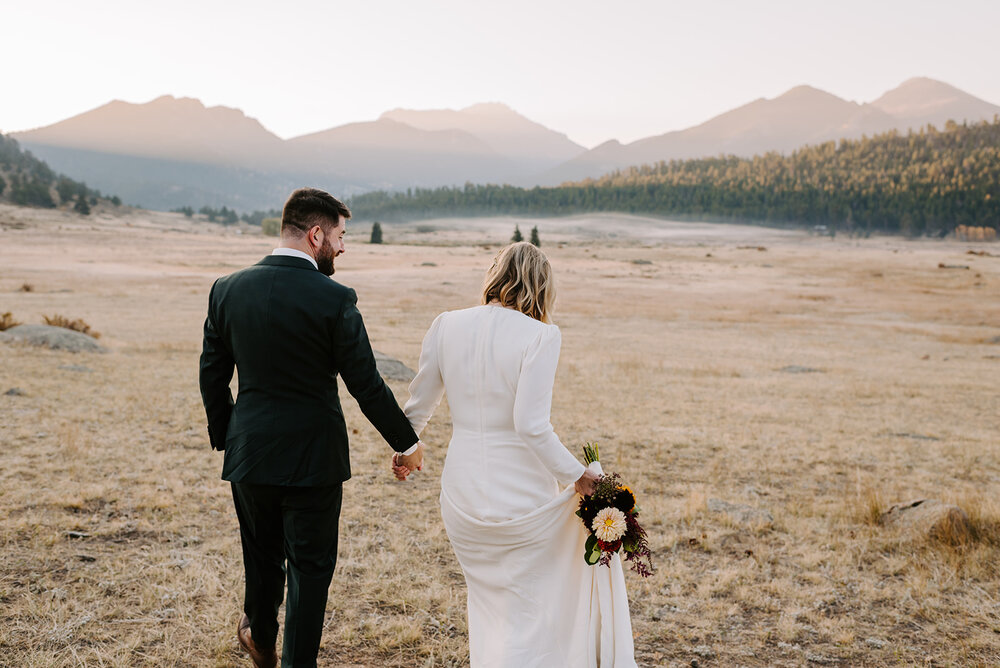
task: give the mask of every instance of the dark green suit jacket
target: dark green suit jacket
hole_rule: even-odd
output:
[[[271,255],[255,265],[216,280],[210,294],[200,366],[200,383],[212,448],[225,450],[222,478],[234,482],[294,486],[326,486],[350,478],[348,434],[338,394],[337,373],[370,421],[394,450],[402,452],[417,442],[417,436],[378,372],[354,291],[321,274],[306,259]],[[229,387],[236,366],[239,386],[235,405]]]

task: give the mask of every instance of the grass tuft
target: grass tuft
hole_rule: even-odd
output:
[[[4,312],[0,317],[0,331],[6,330],[10,328],[21,324],[19,321],[15,320],[11,312]]]
[[[887,507],[879,491],[873,488],[869,488],[858,492],[855,498],[854,515],[854,520],[862,524],[870,526],[877,526],[882,522],[882,517],[886,511]]]
[[[44,323],[51,326],[64,328],[83,333],[95,338],[100,338],[100,333],[92,330],[91,326],[82,319],[71,319],[58,314],[50,316],[43,316]]]

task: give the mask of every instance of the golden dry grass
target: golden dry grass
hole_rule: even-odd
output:
[[[81,318],[70,318],[57,313],[52,315],[43,315],[42,319],[46,325],[63,328],[89,335],[95,339],[100,338],[100,333],[92,330],[89,324]]]
[[[639,665],[797,666],[996,665],[1000,660],[1000,391],[1000,258],[967,254],[969,243],[818,239],[744,228],[722,237],[713,230],[652,236],[648,220],[605,217],[592,221],[538,222],[559,281],[558,321],[564,333],[552,418],[565,444],[599,441],[606,468],[621,471],[641,503],[658,573],[650,579],[628,578]],[[0,664],[15,666],[249,666],[234,640],[243,578],[236,521],[219,454],[209,450],[197,386],[197,359],[208,288],[215,277],[254,262],[269,250],[272,240],[160,214],[80,216],[0,207],[0,310],[32,323],[51,312],[73,312],[100,329],[110,354],[71,354],[0,343]],[[397,484],[388,471],[389,450],[346,397],[355,478],[345,486],[341,548],[320,662],[324,666],[467,666],[464,583],[439,519],[437,475],[450,429],[445,405],[428,426],[428,472]],[[359,228],[336,277],[356,289],[375,347],[414,366],[424,331],[438,311],[475,304],[480,277],[510,221],[494,221],[456,231],[437,221],[431,231],[385,226],[386,245],[368,246]],[[971,536],[950,543],[891,533],[876,518],[891,503],[924,497],[956,503],[970,516]],[[710,509],[715,498],[768,511],[774,520],[743,522]],[[971,270],[940,269],[939,263],[971,265]],[[405,400],[405,385],[393,383],[398,399]]]
[[[7,329],[20,325],[21,323],[14,319],[12,313],[8,312],[3,312],[5,313],[0,314],[0,331],[4,331]]]

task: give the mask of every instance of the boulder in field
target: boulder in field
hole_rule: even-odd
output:
[[[374,351],[378,371],[383,378],[387,380],[393,380],[409,382],[415,377],[415,372],[400,361],[383,354],[378,351]]]
[[[964,543],[970,539],[972,533],[968,515],[960,507],[932,499],[922,499],[893,505],[880,516],[879,523],[884,526],[893,527],[915,538],[928,538],[952,545]]]
[[[18,325],[0,333],[0,340],[9,343],[19,342],[39,346],[43,346],[55,350],[63,350],[73,352],[108,352],[108,349],[98,344],[94,337],[66,328],[47,325]]]

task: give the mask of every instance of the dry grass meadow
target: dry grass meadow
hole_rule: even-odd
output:
[[[641,666],[1000,666],[1000,246],[942,241],[825,239],[755,228],[680,224],[606,216],[556,221],[445,221],[385,227],[386,246],[370,246],[360,224],[338,265],[337,279],[355,288],[375,347],[415,367],[423,332],[438,312],[475,304],[482,271],[517,222],[525,234],[536,223],[559,278],[558,321],[564,337],[552,416],[557,432],[575,450],[587,440],[600,442],[606,468],[620,471],[640,497],[658,572],[646,581],[627,573],[638,659]],[[29,324],[55,314],[82,319],[100,333],[108,354],[75,354],[0,343],[0,666],[246,666],[234,635],[243,587],[238,534],[228,486],[219,479],[221,455],[209,449],[197,384],[197,361],[208,289],[214,278],[254,262],[271,249],[274,240],[168,214],[95,212],[91,217],[0,206],[0,309]],[[340,559],[332,586],[321,666],[465,666],[467,659],[463,580],[438,517],[438,474],[450,432],[445,405],[424,434],[430,448],[427,471],[408,483],[395,483],[388,469],[389,451],[345,394],[355,475],[345,488]],[[956,503],[970,515],[973,532],[951,543],[883,528],[872,520],[891,503],[929,497]],[[712,509],[717,499],[769,512],[774,521],[742,522]],[[406,399],[406,384],[393,383],[399,401]]]

